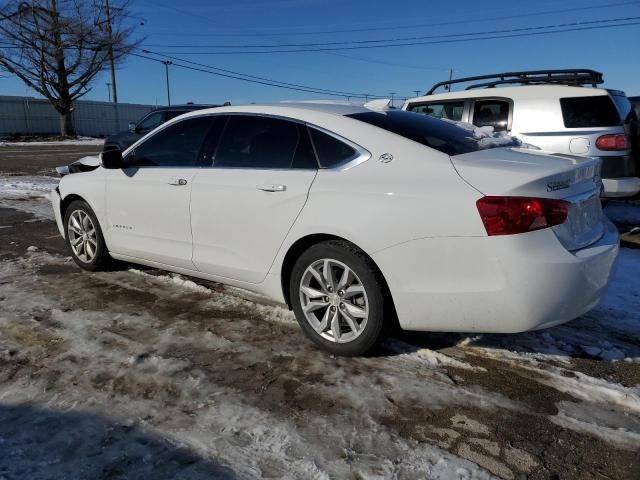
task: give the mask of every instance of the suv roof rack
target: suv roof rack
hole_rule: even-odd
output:
[[[461,78],[435,83],[425,95],[431,95],[439,88],[444,86],[448,87],[450,92],[451,85],[461,83],[474,82],[482,80],[490,80],[485,82],[477,83],[467,86],[465,90],[477,88],[492,88],[498,85],[507,84],[518,84],[529,85],[552,84],[577,86],[588,85],[592,85],[593,87],[604,82],[602,73],[588,69],[565,69],[561,70],[538,70],[514,72],[509,72],[478,76]]]

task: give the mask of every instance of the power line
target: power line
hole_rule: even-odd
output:
[[[267,49],[289,47],[308,47],[340,45],[363,45],[381,43],[391,43],[431,39],[465,37],[471,37],[481,35],[487,35],[541,30],[550,29],[559,29],[568,27],[594,25],[598,24],[636,20],[640,20],[640,16],[608,19],[564,23],[551,25],[535,26],[516,28],[475,32],[420,36],[404,37],[382,39],[327,42],[311,43],[296,43],[269,45],[258,45],[254,44],[242,45],[223,45],[181,44],[168,45],[166,44],[147,44],[146,46],[152,47],[175,48],[224,48],[237,49],[258,48]]]
[[[312,87],[296,87],[290,86],[280,83],[258,80],[250,78],[213,71],[213,67],[206,66],[202,68],[181,63],[182,59],[172,62],[173,66],[189,70],[201,72],[232,79],[284,89],[329,96],[341,97],[364,98],[386,98],[386,96],[346,92],[340,93],[332,93],[320,89],[316,89]],[[159,59],[135,53],[130,53],[133,56],[161,63],[165,62]],[[406,99],[406,97],[400,97],[397,99]],[[166,57],[169,58],[177,58],[175,57]]]
[[[201,67],[228,74],[266,82],[280,85],[305,89],[314,90],[314,93],[321,93],[342,96],[352,96],[360,98],[364,98],[365,96],[376,97],[378,96],[362,93],[358,93],[327,89],[315,87],[311,87],[299,84],[279,81],[264,77],[257,76],[220,68],[184,59],[170,55],[160,53],[143,49],[139,49],[144,53],[154,55],[195,66]]]
[[[306,30],[302,32],[282,31],[262,33],[243,33],[241,34],[232,32],[226,33],[191,33],[170,31],[164,32],[158,32],[157,35],[183,36],[200,36],[205,37],[210,36],[231,37],[229,36],[244,37],[266,37],[275,35],[300,36],[327,34],[364,32],[386,30],[405,30],[413,28],[433,27],[483,22],[501,20],[566,13],[631,5],[639,5],[638,0],[614,3],[550,10],[520,14],[506,15],[480,18],[476,18],[469,20],[457,20],[441,22],[412,24],[385,26],[375,26],[363,28],[337,29],[333,30],[309,31],[309,27],[300,27]],[[188,15],[199,16],[199,14],[157,3],[146,1],[147,3]]]
[[[182,55],[229,55],[252,54],[304,53],[311,52],[325,52],[347,50],[360,50],[412,46],[470,42],[474,41],[546,35],[551,34],[580,31],[584,31],[631,26],[640,25],[640,21],[630,22],[604,25],[595,25],[546,31],[534,31],[522,33],[502,35],[480,36],[473,38],[460,38],[429,41],[422,41],[375,45],[362,45],[316,48],[309,48],[274,50],[254,50],[232,51],[208,51],[178,52]],[[640,20],[640,17],[629,17],[629,19],[636,19]]]

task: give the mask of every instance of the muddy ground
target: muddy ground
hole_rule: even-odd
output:
[[[0,203],[0,479],[63,478],[369,478],[640,479],[640,281],[640,251],[622,250],[620,267],[605,302],[593,312],[564,326],[520,335],[400,334],[388,340],[368,358],[335,358],[317,350],[303,335],[288,310],[238,289],[125,264],[113,272],[90,273],[79,270],[69,258],[53,221],[20,209],[14,198],[4,209]],[[60,152],[56,159],[0,150],[0,175],[47,175],[65,154],[76,160],[78,152]],[[45,203],[45,199],[34,197],[25,201]]]

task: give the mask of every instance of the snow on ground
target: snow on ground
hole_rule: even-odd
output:
[[[11,208],[30,213],[39,219],[54,219],[52,207],[49,201],[49,195],[52,189],[56,187],[60,179],[56,177],[42,176],[4,176],[0,175],[0,207]]]
[[[68,139],[53,141],[26,141],[22,142],[0,141],[0,147],[18,146],[22,147],[37,146],[56,146],[67,145],[90,146],[100,146],[104,144],[104,139],[88,137],[79,137],[75,139]]]
[[[28,404],[44,405],[51,412],[82,414],[107,412],[113,423],[134,426],[146,435],[168,439],[171,444],[189,450],[210,463],[232,469],[240,478],[383,478],[483,479],[493,477],[475,464],[436,446],[407,439],[376,421],[391,408],[387,395],[394,395],[399,402],[403,397],[425,393],[424,386],[402,384],[414,375],[397,367],[380,376],[393,385],[371,393],[370,382],[378,376],[373,373],[352,378],[346,370],[334,364],[336,360],[311,350],[304,357],[287,342],[295,326],[278,323],[260,325],[263,332],[279,329],[279,335],[268,337],[269,349],[251,347],[250,322],[239,316],[229,300],[221,301],[228,293],[195,289],[190,284],[127,271],[77,276],[76,285],[60,285],[59,280],[33,273],[44,267],[63,269],[72,266],[69,259],[37,251],[27,252],[22,260],[0,262],[2,309],[0,313],[0,351],[7,358],[12,354],[17,365],[47,364],[30,376],[11,374],[12,382],[0,382],[0,407]],[[160,302],[168,300],[166,306],[187,300],[193,309],[188,316],[169,313],[165,316],[132,308],[133,303],[152,295]],[[434,392],[420,399],[454,404],[475,401],[479,394],[473,390],[466,393],[448,383],[431,385]],[[313,383],[301,382],[289,375],[271,377],[269,370],[282,362],[306,363],[303,368],[319,378]],[[10,454],[0,459],[0,464],[10,476],[25,445],[19,437],[8,440]],[[258,401],[250,398],[281,381],[283,390],[275,399]],[[82,293],[97,281],[105,295],[115,295],[108,308],[90,291]],[[200,308],[214,309],[226,304],[219,319],[197,318]],[[283,398],[300,396],[308,405],[281,410]],[[72,287],[76,309],[60,303],[60,295]],[[66,438],[50,439],[48,446],[63,455]],[[60,458],[49,466],[54,472],[68,469]],[[146,466],[133,465],[147,473],[159,459],[149,458]],[[83,459],[85,471],[99,468],[89,459]],[[251,308],[250,302],[236,299],[241,310]],[[62,392],[50,382],[60,385],[75,385]],[[91,444],[98,441],[89,434],[83,441]],[[329,407],[336,402],[344,405],[334,411]],[[39,471],[33,465],[23,476]],[[358,410],[350,406],[357,398]],[[31,430],[28,421],[22,429]],[[223,373],[232,377],[222,381]]]
[[[75,439],[107,454],[118,446],[134,452],[148,447],[125,471],[137,478],[157,477],[161,462],[182,451],[196,456],[184,478],[198,478],[199,469],[215,471],[214,477],[342,478],[349,475],[358,478],[513,478],[536,471],[543,463],[549,472],[554,458],[575,454],[576,445],[590,444],[608,457],[636,450],[640,436],[640,387],[633,374],[640,365],[640,250],[622,249],[608,291],[598,307],[582,318],[554,328],[514,335],[431,335],[388,339],[378,357],[355,359],[332,358],[316,350],[302,336],[290,311],[243,290],[145,269],[90,274],[79,271],[69,259],[26,245],[21,258],[0,261],[0,423],[9,425],[24,405],[39,407],[33,418],[61,422],[70,413],[90,430],[84,438]],[[0,205],[52,217],[46,193],[59,181],[52,177],[0,177]],[[38,465],[20,454],[32,448],[33,438],[0,434],[0,444],[9,446],[10,455],[0,458],[0,474],[18,464],[37,473]],[[35,442],[58,454],[49,459],[55,478],[66,478],[65,445],[75,434],[67,430],[65,438],[43,438]],[[87,468],[102,471],[104,458],[98,454],[87,455]],[[106,444],[98,425],[107,422],[114,433]],[[533,401],[519,392],[545,392]],[[506,379],[516,379],[516,395]],[[582,456],[575,463],[582,465],[590,459]]]

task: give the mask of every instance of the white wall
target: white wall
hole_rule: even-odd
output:
[[[0,135],[8,135],[59,134],[59,115],[47,100],[30,97],[8,96],[0,96]],[[116,105],[108,102],[86,101],[78,101],[74,103],[75,109],[72,114],[77,135],[98,137],[119,131],[127,130],[129,122],[137,121],[155,106],[148,105],[120,103]]]

